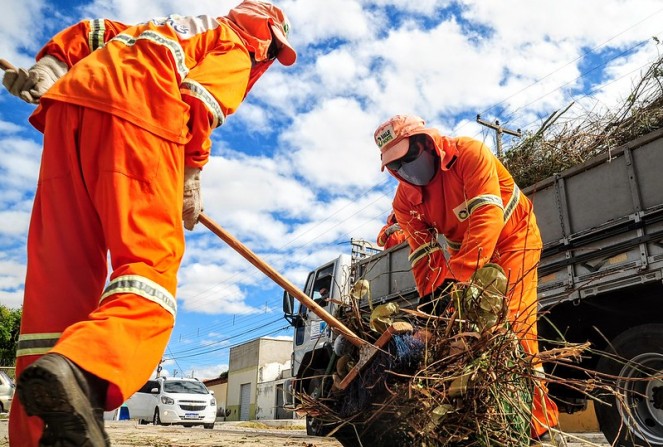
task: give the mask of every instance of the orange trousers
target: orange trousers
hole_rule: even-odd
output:
[[[67,357],[84,369],[109,382],[105,410],[116,408],[146,382],[161,359],[174,325],[177,275],[184,249],[184,237],[181,219],[184,159],[184,146],[160,138],[112,115],[55,101],[48,105],[41,167],[28,236],[27,273],[16,372],[17,378],[25,368],[46,352],[57,352]],[[26,416],[19,398],[12,401],[9,422],[10,447],[37,447],[43,428],[40,418]],[[108,277],[108,261],[112,271]]]
[[[509,290],[507,295],[508,305],[508,319],[526,353],[533,355],[538,353],[537,306],[537,289],[538,279],[537,268],[540,257],[540,250],[534,249],[516,251],[502,252],[493,257],[492,261],[500,265],[504,270],[509,281]],[[532,410],[531,436],[540,436],[550,427],[557,426],[559,417],[559,412],[556,404],[549,398],[545,382],[539,378],[535,378],[534,383]],[[533,366],[535,375],[542,373],[542,366],[540,362],[536,362]]]

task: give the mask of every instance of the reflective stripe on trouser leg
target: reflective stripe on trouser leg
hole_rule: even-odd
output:
[[[100,303],[111,296],[120,293],[131,293],[140,296],[158,304],[175,317],[176,316],[177,306],[175,298],[169,291],[147,278],[136,275],[125,275],[113,279],[107,287],[101,298]]]
[[[509,280],[508,305],[508,318],[524,349],[527,353],[533,355],[539,352],[538,345],[537,316],[537,267],[540,256],[540,250],[523,250],[508,252],[500,252],[499,265],[503,267]],[[557,425],[559,414],[556,404],[549,398],[545,381],[535,379],[534,383],[531,426],[533,435],[544,433],[547,427]],[[534,363],[533,376],[542,377],[543,369],[541,363]]]

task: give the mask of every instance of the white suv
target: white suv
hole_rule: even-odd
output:
[[[15,385],[13,381],[4,371],[0,370],[0,412],[8,412],[10,408],[14,393],[15,389]]]
[[[196,379],[182,378],[158,378],[150,380],[137,392],[125,402],[131,419],[137,419],[142,423],[151,422],[156,425],[164,425],[177,424],[187,426],[202,425],[207,429],[213,429],[217,412],[216,403],[213,393],[207,389],[203,383]]]

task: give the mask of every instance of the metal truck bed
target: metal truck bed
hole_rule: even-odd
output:
[[[663,165],[663,131],[659,130],[538,183],[524,191],[532,201],[544,243],[544,249],[539,270],[539,300],[542,307],[562,301],[579,299],[637,284],[660,280],[663,267],[663,176],[661,172]]]

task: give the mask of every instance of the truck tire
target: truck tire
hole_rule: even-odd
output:
[[[626,330],[612,340],[611,345],[607,350],[609,354],[600,358],[596,371],[614,377],[614,390],[619,396],[618,400],[613,393],[601,398],[606,403],[595,402],[595,411],[601,430],[611,444],[617,447],[631,447],[640,446],[663,447],[663,441],[663,362],[663,324],[646,324]],[[641,380],[651,376],[657,376],[653,379]]]

